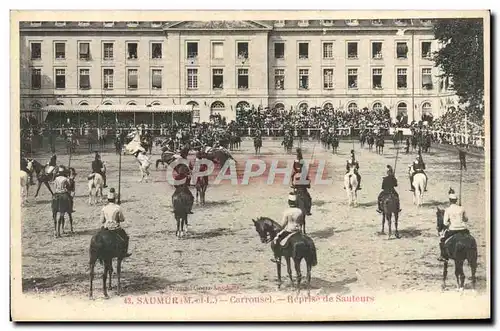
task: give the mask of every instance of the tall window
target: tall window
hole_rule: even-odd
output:
[[[160,69],[153,69],[152,72],[152,89],[161,89],[162,87],[162,70]]]
[[[127,85],[129,89],[137,89],[138,87],[138,70],[136,69],[128,69],[128,85]]]
[[[41,69],[37,68],[32,68],[31,71],[31,88],[34,89],[40,89],[41,87]]]
[[[358,43],[356,42],[348,42],[347,45],[348,58],[351,59],[357,59],[358,57]]]
[[[324,89],[328,90],[334,88],[333,75],[333,69],[324,69],[323,72],[323,81]]]
[[[224,51],[224,44],[221,42],[213,42],[212,45],[212,58],[215,59],[223,59]]]
[[[381,89],[382,87],[382,69],[380,68],[374,68],[372,72],[372,85],[373,89]]]
[[[151,58],[154,59],[161,59],[162,57],[162,43],[152,43],[151,46]]]
[[[215,69],[213,69],[212,77],[212,81],[213,89],[223,89],[223,69],[219,68]]]
[[[275,89],[278,90],[284,90],[285,74],[285,70],[283,69],[275,69]]]
[[[79,88],[82,89],[89,89],[90,87],[90,69],[86,68],[83,68],[79,70]]]
[[[238,89],[248,89],[249,85],[248,69],[238,69]]]
[[[190,59],[194,59],[198,57],[198,43],[196,42],[188,42],[187,45],[187,58]]]
[[[401,68],[397,69],[397,88],[400,89],[406,89],[407,87],[407,69],[405,68]]]
[[[398,116],[403,116],[407,114],[407,104],[404,102],[402,102],[398,104],[397,107]]]
[[[348,107],[348,111],[350,112],[354,112],[358,110],[358,105],[354,102],[353,102],[349,104]]]
[[[422,71],[422,88],[425,89],[429,90],[433,88],[432,77],[432,69],[430,68],[423,68]]]
[[[90,58],[90,44],[87,42],[83,42],[79,44],[79,56],[80,60],[89,60]]]
[[[58,89],[65,89],[65,69],[56,69],[55,74],[55,88]]]
[[[113,43],[104,43],[103,46],[103,59],[106,60],[112,60],[114,55],[113,52]]]
[[[55,43],[55,58],[58,59],[65,59],[65,43]]]
[[[278,59],[283,59],[285,56],[285,44],[281,42],[274,43],[275,58]]]
[[[187,88],[190,89],[197,89],[198,87],[198,69],[188,69],[187,72]]]
[[[37,60],[41,59],[41,43],[37,42],[33,42],[32,44],[31,42],[31,59],[33,60]]]
[[[333,42],[327,42],[323,43],[323,58],[326,59],[333,59]]]
[[[248,42],[238,42],[237,45],[237,50],[238,58],[241,59],[248,59],[249,57],[249,47]]]
[[[408,47],[406,42],[397,42],[396,47],[396,54],[398,59],[406,59],[408,54]]]
[[[382,59],[382,42],[373,42],[372,45],[372,58],[375,59]]]
[[[103,84],[104,82],[103,88],[106,89],[113,89],[114,83],[114,70],[112,69],[104,69],[103,72]]]
[[[348,88],[350,89],[354,89],[358,88],[358,70],[353,68],[354,69],[348,69]]]
[[[309,70],[307,69],[299,69],[299,89],[303,90],[307,90],[309,87]]]
[[[132,44],[132,42],[127,44],[127,57],[129,60],[138,58],[138,44],[134,42]]]
[[[373,110],[377,112],[381,112],[383,109],[383,107],[381,103],[380,102],[376,102],[373,106]]]
[[[430,59],[432,55],[431,50],[431,42],[422,42],[421,45],[421,57],[424,59]]]
[[[299,43],[299,59],[308,59],[309,57],[309,44],[305,42],[301,43]]]

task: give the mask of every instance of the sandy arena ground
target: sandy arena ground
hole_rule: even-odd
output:
[[[312,292],[319,294],[342,294],[384,291],[413,291],[440,292],[442,263],[438,262],[438,237],[436,231],[436,206],[446,207],[449,186],[458,192],[460,175],[458,153],[434,148],[430,154],[424,154],[429,182],[423,208],[418,209],[413,205],[406,168],[416,155],[400,152],[397,167],[402,210],[399,225],[401,239],[387,240],[387,235],[380,235],[381,217],[376,211],[376,201],[387,164],[394,165],[396,151],[388,141],[383,156],[354,145],[359,163],[363,190],[358,194],[359,207],[348,209],[346,194],[342,187],[346,160],[352,147],[351,142],[341,142],[338,156],[325,151],[319,143],[305,142],[303,146],[304,158],[309,160],[314,149],[314,159],[327,160],[327,174],[323,177],[331,179],[332,184],[315,186],[310,190],[313,200],[312,216],[307,219],[307,231],[316,243],[319,263],[312,271]],[[171,212],[171,195],[174,189],[165,181],[165,169],[152,170],[152,183],[138,183],[139,171],[133,156],[124,156],[122,160],[122,204],[126,221],[123,226],[130,236],[130,251],[134,254],[124,262],[122,274],[123,295],[163,294],[170,290],[206,292],[264,293],[276,290],[276,272],[269,246],[261,243],[252,223],[252,218],[267,216],[281,222],[281,215],[287,204],[288,187],[279,182],[271,186],[259,179],[251,179],[249,185],[231,186],[227,180],[219,185],[210,185],[207,191],[207,205],[203,207],[196,205],[190,219],[190,235],[181,241],[175,237],[175,221]],[[54,239],[50,207],[50,193],[43,187],[36,201],[31,186],[29,201],[22,211],[22,280],[24,292],[48,297],[61,296],[86,298],[88,294],[88,251],[90,239],[99,227],[99,216],[102,205],[89,206],[87,202],[87,176],[94,155],[82,152],[72,157],[71,165],[78,171],[74,218],[75,234]],[[470,219],[470,230],[477,240],[479,252],[478,293],[484,292],[486,287],[486,231],[484,158],[469,156],[463,178],[462,200]],[[269,162],[274,159],[291,160],[295,156],[285,154],[278,141],[264,141],[261,158]],[[107,162],[108,186],[117,188],[118,172],[118,156],[109,148],[101,157]],[[246,158],[253,157],[252,141],[244,141],[241,149],[233,154],[239,162],[239,170]],[[102,266],[96,265],[95,297],[102,298],[101,280]],[[450,291],[455,289],[454,266],[450,263],[448,282]],[[58,164],[68,164],[68,155],[58,155]],[[36,157],[43,163],[48,162],[48,153]],[[470,270],[466,264],[466,285],[470,284]],[[160,152],[156,149],[152,159],[157,160]],[[287,286],[286,269],[284,265],[282,271]],[[114,289],[109,296],[117,297]],[[214,286],[226,286],[217,291]],[[286,285],[281,291],[291,291]]]

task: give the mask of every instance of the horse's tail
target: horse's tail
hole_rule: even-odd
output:
[[[352,190],[353,187],[352,186],[351,177],[352,179],[352,174],[349,174],[349,190]]]

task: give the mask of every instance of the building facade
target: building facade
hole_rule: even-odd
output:
[[[325,107],[344,110],[390,108],[392,117],[407,115],[409,120],[419,120],[426,114],[438,118],[448,107],[456,107],[457,99],[450,88],[451,84],[441,78],[431,59],[432,54],[440,45],[433,39],[432,20],[305,20],[301,21],[218,21],[144,22],[23,22],[20,27],[21,111],[36,113],[54,104],[69,110],[84,106],[112,105],[114,109],[151,106],[155,109],[167,111],[174,106],[192,106],[193,121],[208,121],[211,114],[220,114],[230,120],[235,119],[237,108],[251,106],[290,109]]]

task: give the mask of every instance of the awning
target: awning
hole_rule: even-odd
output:
[[[99,105],[93,106],[71,105],[48,105],[50,106],[43,107],[40,111],[49,112],[119,112],[152,112],[156,113],[173,112],[193,112],[193,105],[168,105],[164,106],[160,105],[152,106],[149,107],[144,105]]]

